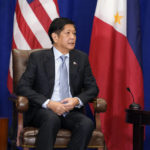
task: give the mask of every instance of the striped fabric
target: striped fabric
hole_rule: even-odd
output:
[[[14,16],[14,25],[13,36],[12,49],[22,49],[29,50],[39,48],[50,48],[52,45],[47,33],[50,25],[53,19],[59,17],[58,7],[57,0],[17,0],[15,13]],[[13,91],[12,84],[12,77],[13,79],[12,72],[12,57],[10,57],[10,63],[8,79],[8,86],[9,90],[12,94]]]

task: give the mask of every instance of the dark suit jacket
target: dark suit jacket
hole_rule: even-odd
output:
[[[17,93],[18,95],[22,95],[28,97],[29,101],[29,110],[28,112],[30,117],[28,118],[32,118],[37,109],[41,107],[44,102],[48,99],[51,98],[53,91],[54,87],[55,73],[55,66],[53,48],[49,50],[43,50],[35,52],[32,53],[29,58],[27,67],[18,84],[17,89]],[[72,50],[70,51],[69,64],[69,69],[70,87],[71,93],[73,97],[79,97],[83,103],[84,105],[97,96],[98,92],[98,88],[96,84],[96,82],[92,74],[88,59],[88,56],[84,53],[78,50]]]

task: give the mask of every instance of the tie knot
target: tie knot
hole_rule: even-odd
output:
[[[60,57],[63,63],[64,61],[65,63],[65,61],[67,57],[68,56],[62,55]]]

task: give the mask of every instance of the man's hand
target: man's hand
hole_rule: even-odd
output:
[[[79,104],[79,100],[76,98],[65,98],[65,99],[61,101],[60,101],[62,105],[63,103],[63,105],[66,109],[68,111],[72,110],[75,106]]]
[[[49,101],[49,104],[48,102],[47,107],[57,114],[58,115],[60,116],[66,112],[68,112],[67,108],[64,106],[65,105],[59,102],[53,101]]]

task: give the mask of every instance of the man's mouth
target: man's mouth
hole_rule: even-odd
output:
[[[76,43],[74,42],[70,42],[67,44],[73,45]]]

